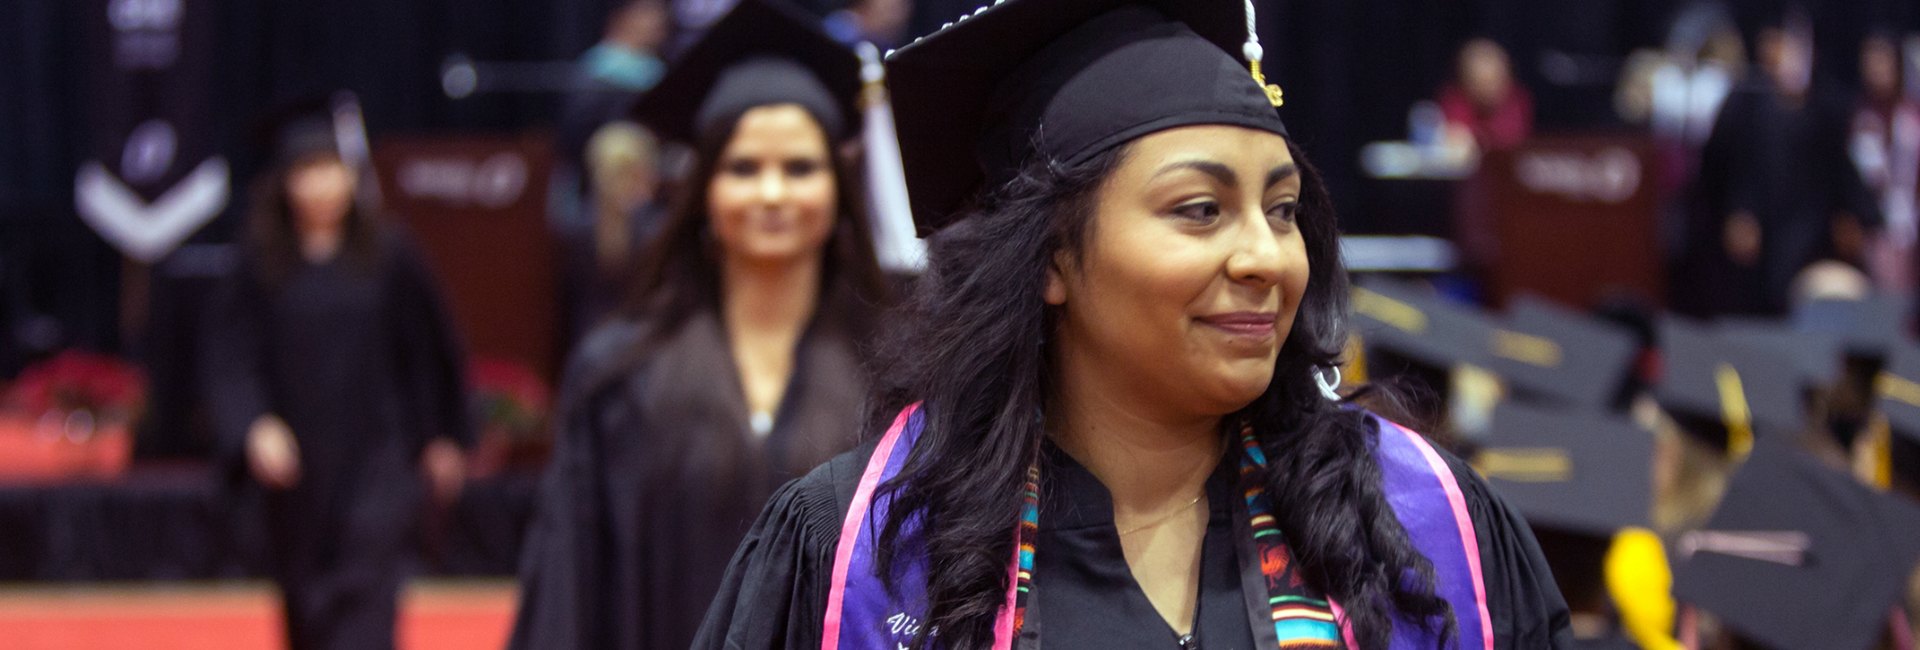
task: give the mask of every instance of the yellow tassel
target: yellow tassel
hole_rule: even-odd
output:
[[[1251,73],[1253,78],[1263,91],[1270,104],[1274,107],[1281,107],[1284,103],[1283,92],[1278,85],[1267,83],[1262,72],[1260,60],[1250,60]]]
[[[1856,476],[1869,485],[1883,491],[1888,490],[1892,483],[1891,434],[1890,424],[1884,415],[1874,415],[1856,443],[1856,448],[1853,455]]]
[[[1623,529],[1616,534],[1604,560],[1604,576],[1609,595],[1615,605],[1625,632],[1644,650],[1682,650],[1683,646],[1673,636],[1677,606],[1671,595],[1673,577],[1660,539],[1651,531],[1643,528],[1632,527]]]
[[[1341,372],[1348,382],[1354,385],[1360,385],[1368,382],[1364,343],[1359,333],[1352,333],[1347,340],[1343,356],[1346,360]]]
[[[1405,332],[1417,335],[1424,334],[1428,326],[1428,320],[1425,314],[1416,307],[1364,288],[1357,287],[1352,290],[1352,303],[1354,311],[1368,316]]]
[[[1728,455],[1736,462],[1743,461],[1751,452],[1754,442],[1751,414],[1740,376],[1731,364],[1721,363],[1716,370],[1715,376],[1723,414],[1723,422],[1729,432]]]

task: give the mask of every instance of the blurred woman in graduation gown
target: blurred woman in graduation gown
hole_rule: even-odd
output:
[[[330,108],[311,105],[289,108],[278,124],[273,166],[257,187],[236,271],[223,290],[205,326],[205,389],[225,459],[265,490],[272,572],[283,592],[288,640],[291,648],[391,648],[402,568],[421,505],[423,465],[436,498],[452,498],[463,480],[463,447],[472,441],[465,399],[464,356],[432,276],[411,243],[358,199],[356,172],[340,155]]]
[[[879,366],[875,438],[782,488],[743,541],[694,648],[741,648],[1560,648],[1569,645],[1567,610],[1526,523],[1463,463],[1406,429],[1349,404],[1334,391],[1348,314],[1334,215],[1319,178],[1279,122],[1280,89],[1264,83],[1250,3],[1233,0],[1128,1],[1006,0],[892,54],[887,71],[915,218],[931,238],[930,266]]]
[[[719,582],[731,553],[773,489],[854,444],[867,388],[861,353],[885,290],[849,171],[836,156],[837,144],[856,133],[857,58],[821,33],[812,20],[782,6],[747,0],[722,19],[636,108],[637,116],[668,138],[694,143],[698,154],[693,175],[641,272],[639,291],[623,314],[595,329],[573,355],[562,387],[563,420],[522,564],[522,598],[511,646],[518,648],[686,648]]]

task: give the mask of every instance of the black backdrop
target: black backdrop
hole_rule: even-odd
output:
[[[203,102],[218,114],[213,138],[234,163],[235,186],[242,187],[255,162],[246,133],[267,107],[293,98],[345,87],[360,95],[373,133],[535,129],[552,122],[558,100],[550,95],[496,95],[449,101],[439,89],[438,68],[455,51],[481,61],[545,61],[573,58],[595,41],[612,0],[204,0],[213,6],[218,61]],[[1657,44],[1680,0],[1260,0],[1262,30],[1277,81],[1287,88],[1289,126],[1328,176],[1339,205],[1351,205],[1360,191],[1355,151],[1368,140],[1403,137],[1406,107],[1432,93],[1448,74],[1455,46],[1470,35],[1489,35],[1512,47],[1521,79],[1536,93],[1542,129],[1606,129],[1611,85],[1547,87],[1534,62],[1549,50],[1587,56],[1600,67],[1596,78],[1612,80],[1605,66],[1635,47]],[[74,345],[139,354],[138,346],[117,336],[118,256],[74,216],[72,193],[74,173],[102,107],[89,105],[87,62],[89,21],[99,4],[66,0],[6,0],[0,3],[0,327],[0,377],[11,376],[30,349]],[[1809,4],[1819,31],[1818,83],[1831,92],[1846,92],[1854,80],[1854,42],[1875,21],[1913,30],[1920,15],[1913,0],[1829,0]],[[913,31],[918,34],[957,16],[979,0],[917,0]],[[1729,2],[1747,23],[1778,0]],[[202,232],[197,240],[225,239],[233,219],[229,215]],[[810,0],[820,10],[837,0]]]

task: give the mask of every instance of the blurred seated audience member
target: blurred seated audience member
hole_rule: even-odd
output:
[[[664,204],[660,201],[659,144],[651,132],[633,122],[622,120],[603,125],[587,143],[586,156],[589,185],[586,204],[591,211],[589,227],[567,231],[562,237],[564,271],[561,290],[567,336],[574,341],[600,321],[627,296],[630,280],[637,275],[639,258],[664,218]]]
[[[1757,35],[1755,52],[1762,74],[1730,95],[1704,148],[1692,202],[1670,281],[1673,310],[1700,317],[1731,314],[1776,315],[1785,311],[1794,277],[1811,263],[1828,258],[1859,264],[1866,230],[1880,223],[1879,210],[1847,156],[1846,113],[1811,92],[1813,29],[1804,14],[1789,9],[1773,17]]]
[[[1450,147],[1466,147],[1477,153],[1514,150],[1531,135],[1533,124],[1533,101],[1529,93],[1514,81],[1510,59],[1501,46],[1485,37],[1467,41],[1459,53],[1455,80],[1442,89],[1436,101],[1444,117],[1443,142]],[[1490,209],[1491,189],[1487,180],[1476,174],[1456,190],[1453,208],[1454,241],[1461,251],[1465,267],[1471,276],[1482,277],[1497,264],[1498,250]]]
[[[845,3],[845,7],[828,15],[822,25],[832,37],[848,46],[864,42],[872,43],[883,52],[898,47],[905,42],[907,24],[913,9],[912,3],[907,0],[850,0]]]
[[[1533,101],[1529,92],[1514,80],[1511,63],[1506,50],[1490,39],[1476,38],[1467,42],[1461,49],[1457,60],[1456,79],[1441,90],[1437,99],[1452,137],[1469,137],[1480,151],[1511,150],[1526,140],[1533,131]]]
[[[1861,98],[1855,110],[1849,147],[1852,159],[1867,187],[1874,193],[1883,218],[1882,227],[1868,234],[1864,252],[1865,267],[1878,288],[1885,291],[1907,292],[1915,288],[1915,261],[1913,254],[1916,230],[1916,185],[1920,183],[1920,103],[1906,93],[1900,51],[1895,35],[1888,31],[1875,31],[1862,41],[1860,54]]]
[[[1656,74],[1670,71],[1675,65],[1667,59],[1664,53],[1652,48],[1640,48],[1629,53],[1618,77],[1613,98],[1615,115],[1622,123],[1639,127],[1651,127],[1654,104],[1654,79]]]
[[[1657,137],[1680,144],[1695,152],[1707,140],[1723,103],[1747,67],[1745,50],[1740,33],[1723,6],[1712,2],[1699,2],[1682,11],[1671,26],[1660,65],[1652,72],[1651,123]]]
[[[594,82],[636,92],[651,89],[663,77],[665,66],[659,51],[667,37],[668,17],[665,3],[660,0],[631,0],[611,11],[602,40],[582,55],[580,66],[585,77]]]

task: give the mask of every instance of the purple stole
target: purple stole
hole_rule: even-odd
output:
[[[918,519],[908,521],[894,556],[895,589],[890,591],[875,570],[874,546],[890,505],[885,495],[875,495],[879,485],[897,475],[925,422],[917,404],[902,411],[877,446],[862,475],[842,527],[822,629],[822,650],[895,650],[907,647],[920,629],[925,609],[925,549],[916,547]],[[1441,456],[1419,434],[1375,416],[1380,431],[1376,452],[1388,500],[1416,549],[1433,563],[1436,594],[1450,603],[1458,626],[1454,647],[1492,650],[1493,641],[1476,535],[1461,489]],[[1015,574],[1020,563],[1017,555],[1009,564],[1007,603],[996,618],[994,650],[1012,650],[1015,632],[1013,621]],[[1434,648],[1438,642],[1423,626],[1396,614],[1390,647],[1395,649]],[[1348,647],[1354,646],[1352,632],[1338,603],[1332,603]],[[1263,630],[1256,629],[1256,638],[1271,638]]]

